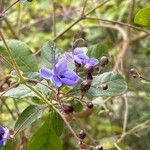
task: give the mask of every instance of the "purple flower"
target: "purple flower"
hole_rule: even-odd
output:
[[[5,145],[10,136],[10,134],[9,129],[4,127],[0,126],[0,148],[4,145]]]
[[[69,59],[73,59],[75,62],[76,63],[81,65],[85,65],[85,67],[88,66],[94,66],[98,64],[98,60],[94,58],[90,58],[86,55],[87,51],[87,48],[86,47],[83,47],[79,48],[75,48],[73,51],[73,52],[66,53],[66,57],[69,61]]]
[[[77,76],[77,74],[73,71],[68,68],[67,64],[67,60],[64,58],[60,58],[62,59],[59,59],[57,63],[52,70],[47,69],[49,68],[44,67],[40,69],[40,75],[44,78],[50,80],[51,80],[51,81],[55,86],[59,87],[64,85],[69,86],[73,86],[77,84],[79,80],[79,76]]]

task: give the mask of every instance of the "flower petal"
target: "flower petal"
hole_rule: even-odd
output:
[[[10,133],[8,128],[4,128],[4,132],[5,132],[3,136],[3,145],[5,145],[7,141],[10,136]]]
[[[93,66],[97,65],[99,62],[98,60],[94,58],[90,58],[88,62],[90,64]]]
[[[52,71],[45,67],[44,67],[40,69],[40,73],[41,77],[46,78],[44,79],[49,79],[50,80],[53,74],[52,75]]]
[[[82,59],[81,59],[76,55],[74,55],[74,61],[79,64],[82,64]]]
[[[74,49],[73,52],[75,55],[82,54],[86,54],[87,52],[87,47],[78,47]]]
[[[62,86],[62,82],[61,81],[57,76],[53,76],[51,79],[52,82],[55,86],[60,87]]]
[[[10,134],[9,129],[4,127],[0,126],[0,148],[4,145],[5,145],[10,136]]]
[[[79,77],[74,71],[70,70],[69,70],[65,72],[64,71],[63,75],[60,76],[61,82],[62,80],[63,85],[73,86],[77,84],[79,80]]]
[[[56,74],[60,74],[65,71],[67,70],[67,60],[65,58],[61,58],[61,60],[60,58],[54,68],[54,73]]]

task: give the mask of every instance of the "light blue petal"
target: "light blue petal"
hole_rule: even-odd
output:
[[[76,55],[80,54],[84,52],[82,48],[75,48],[73,51],[74,54]]]
[[[54,69],[54,73],[58,75],[67,70],[67,60],[64,58],[62,58],[58,60],[57,64],[56,64]]]
[[[69,70],[65,72],[64,71],[63,75],[60,76],[61,82],[62,80],[63,85],[73,86],[77,84],[79,81],[79,77],[74,71],[70,70]]]
[[[78,47],[74,49],[73,52],[75,55],[82,54],[86,54],[87,52],[87,47]]]
[[[50,80],[53,74],[52,75],[52,71],[45,67],[44,67],[40,69],[40,73],[41,77],[46,78],[44,79],[49,79]]]

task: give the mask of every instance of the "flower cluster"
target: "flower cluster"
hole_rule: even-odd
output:
[[[53,69],[51,70],[45,67],[43,67],[40,69],[40,73],[41,77],[45,78],[46,79],[51,81],[56,87],[67,86],[74,86],[78,83],[80,78],[74,71],[69,68],[67,62],[71,60],[74,60],[75,64],[82,65],[86,66],[84,67],[86,68],[90,66],[92,66],[92,67],[98,64],[98,60],[94,58],[89,58],[86,54],[87,50],[88,49],[83,47],[81,48],[76,48],[71,52],[66,53],[66,54],[59,59],[58,60],[56,64],[55,64]]]
[[[94,66],[98,64],[98,60],[94,58],[90,58],[86,55],[87,51],[87,48],[86,47],[83,47],[79,48],[75,48],[72,52],[66,53],[66,58],[71,59],[73,59],[76,64],[81,65],[85,65],[85,69],[86,68],[89,66]]]
[[[64,85],[71,86],[73,86],[77,84],[79,80],[79,78],[77,74],[73,71],[68,68],[67,61],[65,58],[62,58],[58,60],[58,61],[52,70],[47,69],[49,68],[44,67],[40,69],[40,73],[42,77],[46,79],[51,80],[51,81],[55,86],[60,87]]]
[[[7,141],[10,137],[10,133],[8,128],[0,126],[0,148],[4,145],[5,145]]]

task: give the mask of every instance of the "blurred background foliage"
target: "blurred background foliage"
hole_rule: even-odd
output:
[[[10,39],[16,38],[28,44],[34,54],[40,49],[45,41],[50,40],[50,41],[54,38],[52,16],[52,0],[33,0],[33,3],[26,3],[18,4],[11,9],[7,14],[4,21],[0,22],[1,27],[3,28],[6,36]],[[150,79],[150,40],[149,36],[143,36],[129,45],[127,54],[124,59],[124,75],[128,84],[128,107],[129,115],[128,113],[127,131],[142,123],[150,119],[150,84],[142,80],[132,78],[129,74],[129,69],[133,67],[137,68],[142,75]],[[62,52],[70,50],[74,40],[78,38],[82,38],[86,40],[86,46],[89,46],[100,43],[102,46],[102,52],[105,48],[110,58],[110,63],[104,71],[112,70],[118,55],[121,50],[119,45],[122,41],[122,35],[118,31],[111,28],[107,28],[98,21],[96,20],[90,20],[86,19],[77,24],[56,41],[57,46],[60,50]],[[117,138],[122,132],[123,121],[124,117],[124,100],[120,97],[113,97],[104,104],[102,97],[100,100],[101,105],[99,105],[92,115],[86,118],[80,119],[81,123],[89,132],[93,138],[99,141],[103,145],[105,149],[116,149],[113,145]],[[55,0],[56,24],[56,28],[57,34],[61,32],[77,19],[81,14],[84,1],[82,0]],[[121,22],[127,22],[129,12],[130,0],[110,0],[107,4],[100,8],[95,12],[89,15],[93,17],[98,16],[103,19],[114,20],[120,19]],[[146,128],[127,135],[123,141],[119,145],[124,150],[150,150],[150,128]],[[5,101],[13,113],[14,117],[13,119],[4,104],[0,102],[0,124],[7,125],[10,129],[14,125],[17,114],[23,111],[29,104],[28,98],[22,101],[9,98]],[[69,131],[65,128],[62,136],[64,148],[64,150],[71,150],[75,149],[74,140]],[[136,0],[133,17],[131,23],[134,24],[134,16],[140,9],[146,7],[150,4],[148,0]],[[43,118],[33,123],[31,127],[25,131],[28,137],[32,136],[33,132],[41,126]],[[0,61],[0,76],[3,76],[10,72],[10,68],[4,63]],[[86,12],[96,6],[101,1],[97,0],[88,0]],[[9,86],[10,82],[0,80],[0,90],[1,92]],[[131,29],[133,39],[143,34],[141,31]],[[3,5],[6,7],[10,5],[13,1],[5,0]],[[73,128],[77,128],[75,123],[72,123]],[[40,56],[39,52],[36,56],[38,60]],[[126,25],[121,27],[126,29]],[[146,27],[144,28],[147,30],[150,28]],[[14,144],[18,142],[20,141],[15,141]]]

